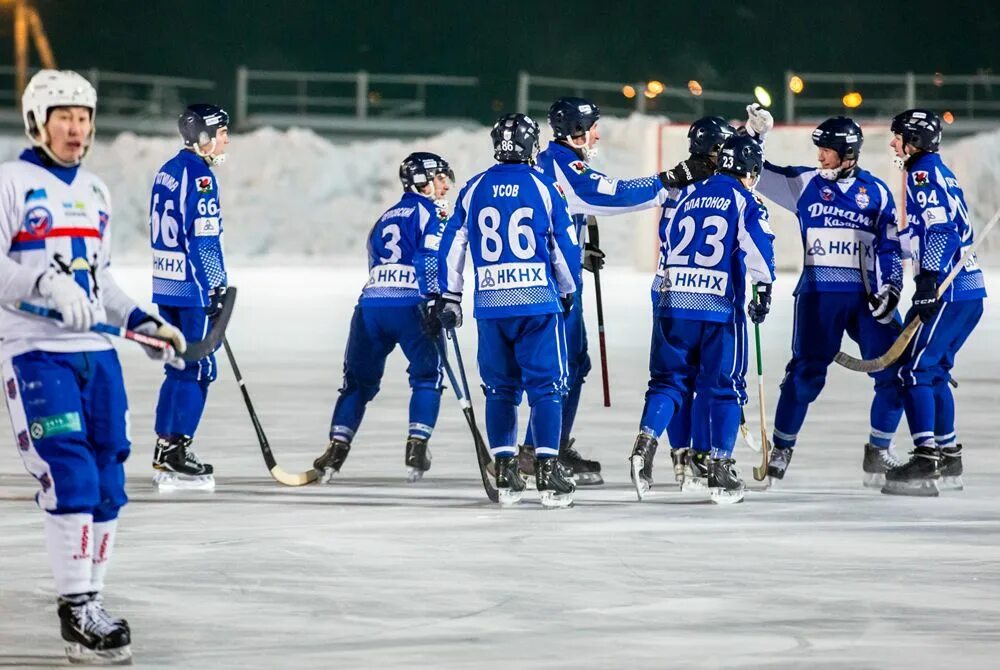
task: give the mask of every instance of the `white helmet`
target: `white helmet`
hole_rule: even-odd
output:
[[[85,107],[91,109],[91,127],[84,155],[93,141],[95,131],[94,118],[96,113],[97,93],[89,81],[74,71],[43,69],[36,73],[29,82],[22,96],[22,111],[25,127],[25,132],[34,145],[42,149],[58,164],[68,166],[52,154],[44,127],[51,109],[56,107],[73,106]]]

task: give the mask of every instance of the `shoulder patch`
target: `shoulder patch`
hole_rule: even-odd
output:
[[[196,177],[196,188],[199,193],[210,193],[213,189],[213,182],[212,177],[208,176]]]
[[[915,186],[925,186],[930,184],[929,173],[926,171],[921,170],[917,170],[912,173],[913,181]]]
[[[589,166],[585,162],[578,160],[569,163],[569,168],[579,175],[585,175],[589,170]]]
[[[562,188],[558,183],[554,183],[554,185],[559,194],[563,199],[564,200],[566,200],[566,196]]]

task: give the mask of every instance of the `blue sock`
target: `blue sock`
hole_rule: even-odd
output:
[[[512,401],[499,398],[488,393],[486,401],[486,428],[491,453],[494,457],[501,456],[514,456],[516,452],[517,418],[517,405]]]
[[[673,398],[665,394],[647,391],[646,400],[640,425],[640,431],[649,435],[658,440],[669,424],[677,408],[677,403]]]
[[[438,417],[441,400],[441,392],[431,388],[417,388],[412,391],[409,407],[409,435],[426,439],[430,438]]]
[[[736,400],[720,401],[716,400],[711,406],[711,436],[712,458],[731,458],[740,424],[740,406]]]
[[[690,396],[686,396],[667,426],[668,441],[671,449],[687,448],[691,445],[692,437],[692,402]]]
[[[871,431],[869,441],[872,446],[879,448],[886,448],[890,446],[903,414],[903,404],[899,393],[895,389],[889,390],[876,388],[870,411]]]
[[[695,452],[706,452],[710,451],[712,435],[711,418],[711,405],[705,394],[696,395],[692,404],[692,416],[691,420],[692,428],[692,447]]]
[[[561,441],[568,441],[572,435],[572,431],[580,402],[582,391],[583,381],[573,383],[568,393],[562,400],[562,418]]]
[[[156,409],[155,428],[157,435],[164,436],[184,435],[189,437],[194,435],[202,416],[207,398],[208,382],[167,377],[162,384]]]
[[[908,425],[915,446],[934,447],[935,411],[935,395],[932,386],[918,385],[912,387],[908,387],[904,396],[904,404]]]
[[[781,448],[793,448],[796,443],[798,433],[804,422],[808,407],[808,403],[800,402],[793,391],[782,388],[777,405],[775,415],[773,437],[774,446]]]
[[[935,440],[939,448],[955,447],[956,442],[955,413],[955,405],[952,390],[945,380],[934,385],[935,401]]]
[[[367,403],[360,389],[348,389],[341,391],[335,404],[332,417],[329,436],[331,440],[336,439],[350,443],[359,427],[364,416]]]
[[[531,416],[530,421],[535,438],[535,450],[536,458],[544,458],[557,456],[559,452],[562,416],[561,398],[557,396],[546,396],[536,400],[531,409]]]

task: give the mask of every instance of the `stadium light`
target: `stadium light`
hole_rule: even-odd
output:
[[[625,85],[622,89],[622,93],[625,98],[631,99],[636,96],[636,92],[635,88],[631,85]]]
[[[688,89],[691,94],[695,96],[699,96],[703,94],[703,89],[700,83],[696,80],[690,80],[687,85]]]
[[[945,111],[942,116],[945,123],[950,124],[954,122],[955,118],[954,114],[950,111]]]
[[[654,96],[658,95],[663,92],[664,88],[665,88],[663,83],[657,80],[650,80],[646,86],[646,90]]]
[[[754,94],[755,98],[760,105],[764,107],[769,107],[772,101],[769,92],[761,86],[757,85],[754,89]]]
[[[852,109],[860,106],[864,100],[862,96],[859,92],[855,91],[844,94],[842,101],[844,107]]]
[[[788,85],[790,91],[794,94],[799,94],[803,91],[804,87],[804,82],[802,78],[797,75],[793,75],[789,80]]]

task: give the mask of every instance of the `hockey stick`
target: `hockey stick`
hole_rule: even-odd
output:
[[[759,453],[761,448],[753,437],[746,422],[745,412],[741,406],[741,420],[739,428],[739,433],[741,438],[746,446],[755,453]]]
[[[265,463],[272,477],[281,484],[288,486],[302,486],[316,481],[318,474],[314,468],[302,473],[289,473],[278,466],[271,450],[268,440],[259,420],[230,346],[227,339],[223,337],[223,346],[246,405],[254,428]]]
[[[440,334],[434,337],[434,342],[439,354],[443,366],[451,384],[473,436],[478,465],[484,489],[490,501],[494,503],[499,503],[499,492],[489,474],[486,468],[493,461],[479,430],[476,421],[470,398],[467,379],[455,329],[447,329],[447,335],[452,341],[461,378],[461,386],[456,378],[455,374],[448,360],[447,351]]]
[[[609,375],[605,334],[605,327],[601,286],[600,279],[600,269],[594,266],[594,281],[598,326],[599,346],[602,372],[603,400],[605,408],[611,406],[609,383]],[[587,216],[589,241],[599,248],[599,232],[596,217],[592,216]]]
[[[212,319],[212,326],[205,338],[196,342],[189,343],[181,357],[183,361],[192,362],[205,358],[216,350],[224,338],[226,329],[234,308],[237,291],[236,287],[230,287],[223,296],[221,309]],[[136,342],[142,345],[162,349],[172,346],[169,340],[104,323],[97,323],[92,326],[90,331],[118,337]],[[57,310],[20,301],[15,303],[17,310],[33,315],[60,321],[63,315]]]
[[[864,256],[859,253],[859,267],[861,274],[862,282],[867,301],[873,308],[878,306],[878,300],[873,294],[870,281],[868,274]],[[894,329],[896,333],[902,332],[902,325],[894,319],[889,322],[890,327]],[[959,384],[955,379],[949,376],[949,384],[954,388],[958,388]]]
[[[769,440],[766,420],[764,375],[763,374],[759,324],[754,324],[758,386],[761,439],[761,465],[753,467],[753,476],[756,481],[762,481],[766,480],[769,460],[772,447]],[[757,289],[754,285],[753,292],[753,300],[757,301]]]
[[[834,360],[839,364],[851,370],[868,373],[880,371],[891,365],[900,358],[920,327],[922,322],[918,317],[914,317],[905,327],[895,341],[885,353],[873,359],[860,359],[839,351]],[[974,243],[966,250],[938,288],[937,295],[939,300],[964,266],[972,257],[977,249],[1000,218],[999,208],[983,229]]]

